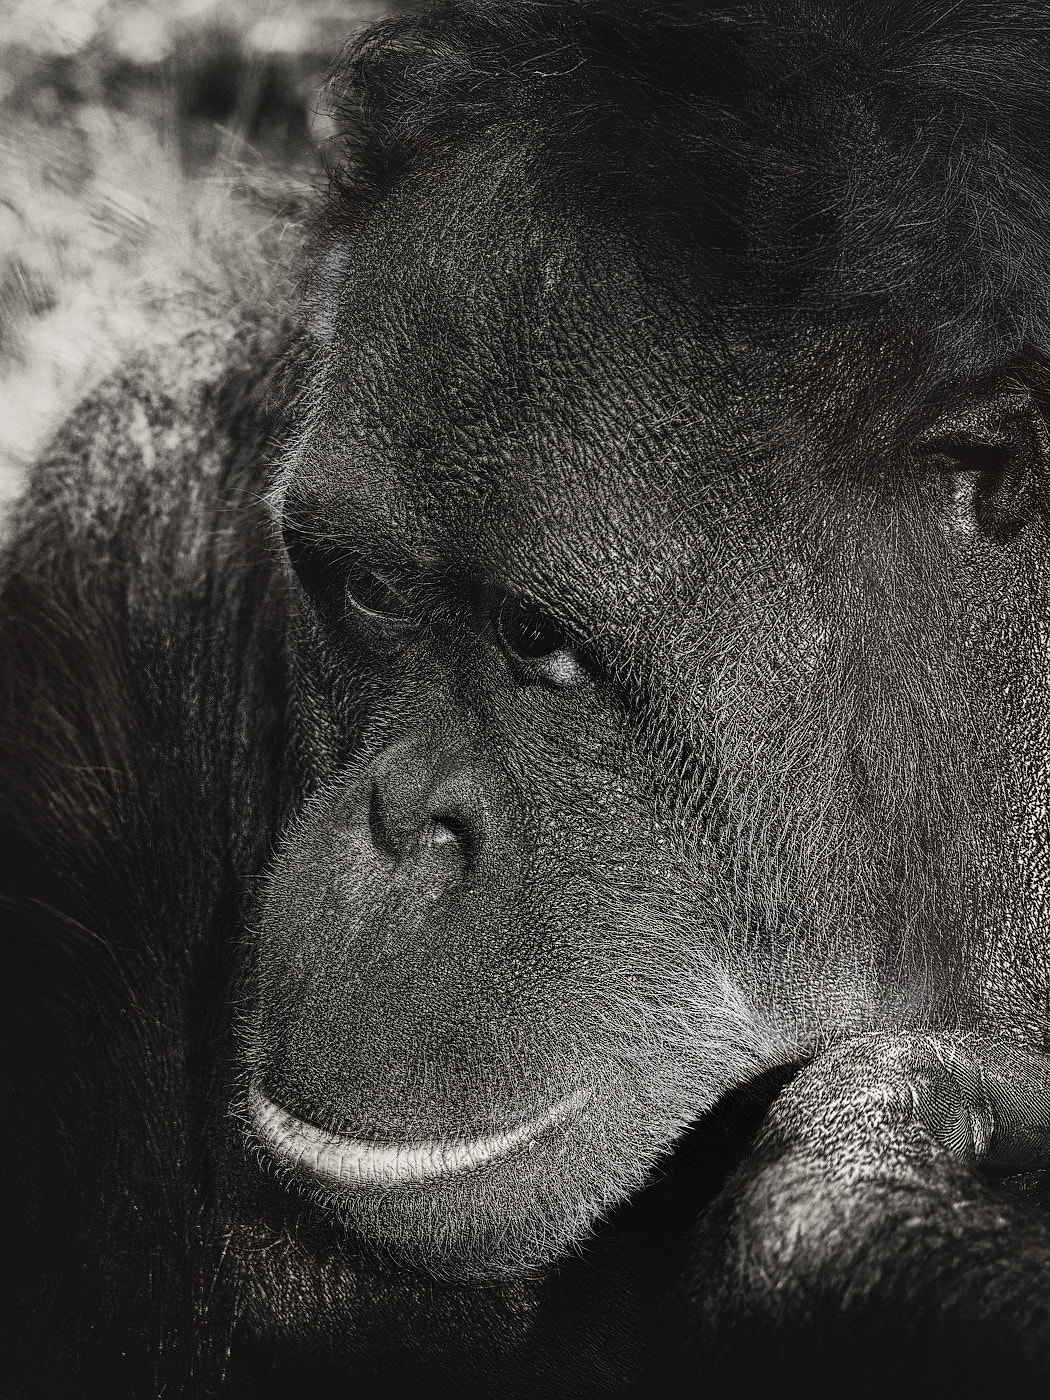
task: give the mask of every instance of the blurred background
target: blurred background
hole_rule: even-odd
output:
[[[320,102],[324,76],[342,47],[361,27],[411,4],[373,0],[304,0],[296,4],[250,0],[0,0],[0,509],[17,490],[24,468],[61,413],[132,345],[220,312],[258,285],[265,261],[293,252],[304,195],[320,179],[320,151],[332,128]]]

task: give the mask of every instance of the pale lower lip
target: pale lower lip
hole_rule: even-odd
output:
[[[254,1084],[247,1095],[255,1137],[281,1164],[304,1171],[330,1185],[350,1189],[386,1188],[425,1183],[479,1168],[501,1159],[576,1113],[590,1095],[579,1089],[536,1118],[504,1132],[473,1138],[455,1138],[394,1144],[382,1144],[331,1133],[295,1117],[273,1101]]]

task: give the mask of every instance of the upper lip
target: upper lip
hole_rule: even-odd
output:
[[[304,1171],[331,1186],[347,1189],[389,1188],[418,1184],[477,1169],[506,1155],[576,1113],[589,1096],[589,1091],[579,1088],[533,1118],[506,1129],[481,1136],[458,1135],[443,1139],[381,1143],[332,1132],[300,1119],[274,1101],[254,1082],[248,1089],[248,1107],[255,1139],[283,1166]]]

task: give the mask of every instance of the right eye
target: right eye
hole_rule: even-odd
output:
[[[405,599],[387,579],[358,555],[347,555],[346,550],[310,539],[302,533],[286,526],[284,530],[284,540],[290,563],[302,586],[320,610],[333,621],[342,620],[349,610],[389,625],[400,625],[409,621],[409,609]]]
[[[402,624],[409,620],[408,608],[405,600],[388,581],[361,561],[355,561],[351,566],[346,579],[346,603],[363,615],[381,620],[389,624]]]

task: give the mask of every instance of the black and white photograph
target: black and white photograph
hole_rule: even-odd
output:
[[[1050,0],[0,0],[0,1400],[1043,1400],[1050,1395]]]

